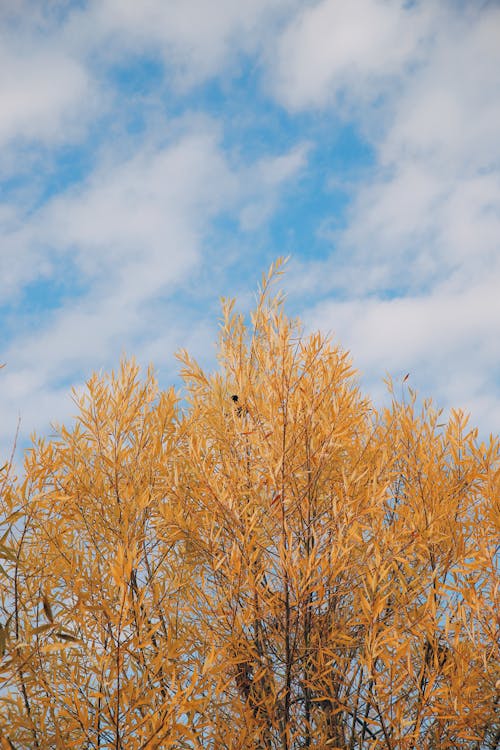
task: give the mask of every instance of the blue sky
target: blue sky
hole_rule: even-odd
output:
[[[69,387],[80,386],[94,370],[112,370],[124,353],[155,365],[162,385],[178,382],[174,351],[183,346],[208,367],[213,366],[220,296],[238,296],[242,307],[248,310],[262,271],[279,255],[292,256],[283,283],[290,313],[300,315],[307,328],[330,332],[352,354],[364,386],[377,403],[384,398],[383,378],[388,372],[397,380],[410,371],[412,386],[444,408],[464,407],[484,434],[498,431],[500,414],[500,6],[496,2],[441,0],[247,0],[153,0],[7,1],[0,4],[0,251],[1,389],[0,451],[7,455],[20,417],[22,445],[32,431],[49,434],[51,422],[69,421],[74,411]]]

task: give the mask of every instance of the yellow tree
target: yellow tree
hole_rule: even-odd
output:
[[[414,397],[378,414],[360,393],[347,355],[318,334],[304,338],[299,325],[284,316],[280,298],[268,298],[274,269],[266,279],[249,327],[230,301],[225,303],[220,343],[220,373],[209,377],[186,355],[182,355],[190,407],[185,417],[186,463],[176,490],[179,503],[192,508],[192,547],[198,550],[199,597],[196,614],[206,643],[211,643],[218,657],[209,710],[211,747],[218,748],[445,748],[495,748],[500,738],[495,723],[498,694],[498,561],[500,480],[498,439],[479,445],[462,414],[454,412],[446,425],[439,424],[439,415],[426,403],[418,416]]]
[[[196,651],[191,648],[190,625],[183,619],[183,588],[190,582],[177,539],[156,534],[157,521],[169,518],[169,486],[164,485],[170,453],[175,453],[176,399],[172,391],[160,395],[151,372],[140,384],[137,365],[130,362],[109,378],[92,377],[83,396],[76,398],[79,412],[73,431],[62,429],[58,438],[37,444],[26,457],[25,478],[16,495],[24,513],[17,530],[17,555],[21,564],[15,573],[15,588],[8,603],[9,617],[8,647],[11,659],[10,692],[4,686],[0,697],[4,742],[25,748],[129,748],[183,747],[196,730],[185,712],[201,700],[194,695],[198,668]]]
[[[9,502],[23,513],[10,531],[17,565],[14,593],[4,600],[9,681],[0,692],[6,748],[203,748],[215,750],[384,749],[391,750],[497,749],[500,741],[497,717],[499,688],[498,551],[500,524],[500,451],[498,437],[482,444],[462,413],[454,412],[445,424],[429,402],[418,411],[413,393],[380,412],[361,394],[348,355],[320,334],[304,337],[299,323],[285,317],[281,296],[272,297],[269,289],[280,264],[266,276],[249,324],[229,300],[223,304],[218,372],[210,376],[182,352],[185,400],[179,404],[173,392],[159,393],[151,372],[141,384],[135,364],[125,362],[116,377],[91,379],[73,429],[46,443],[40,441],[26,459],[25,478]]]
[[[0,691],[8,685],[12,677],[12,661],[9,657],[9,630],[14,614],[13,603],[16,597],[16,589],[18,576],[20,569],[19,540],[18,527],[24,520],[24,512],[22,507],[17,507],[17,499],[15,489],[16,478],[12,476],[13,463],[17,438],[17,432],[10,458],[4,462],[0,469],[0,614]],[[0,369],[6,366],[2,364]]]

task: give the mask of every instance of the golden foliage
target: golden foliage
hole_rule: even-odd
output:
[[[151,370],[141,383],[135,362],[126,362],[110,377],[92,377],[84,395],[74,395],[79,412],[72,430],[61,428],[57,438],[36,443],[26,457],[24,480],[2,484],[3,537],[0,542],[3,622],[0,629],[0,730],[4,748],[210,748],[214,750],[323,748],[396,750],[498,747],[499,628],[500,449],[498,437],[481,444],[462,413],[455,411],[445,425],[429,402],[418,412],[413,392],[380,413],[360,393],[348,355],[319,334],[304,337],[299,324],[285,317],[281,298],[268,293],[279,264],[266,277],[250,325],[224,300],[219,347],[219,372],[209,376],[184,352],[180,354],[186,394],[182,403],[173,391],[160,393]]]

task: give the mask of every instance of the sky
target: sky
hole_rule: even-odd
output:
[[[499,432],[500,417],[500,2],[481,0],[151,0],[0,0],[0,364],[0,454],[7,457],[20,419],[19,445],[24,446],[30,434],[51,435],[54,423],[70,423],[75,410],[70,387],[81,388],[93,371],[111,371],[125,354],[155,366],[161,386],[179,383],[175,351],[184,347],[208,369],[214,368],[221,297],[236,296],[243,311],[251,308],[261,275],[278,256],[291,256],[281,284],[290,314],[300,316],[307,330],[322,330],[351,352],[363,389],[378,403],[384,402],[386,374],[399,383],[408,371],[412,387],[444,409],[464,408],[483,434]]]

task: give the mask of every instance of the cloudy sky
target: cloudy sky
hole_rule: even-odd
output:
[[[68,421],[75,409],[68,394],[95,370],[111,370],[124,352],[156,366],[162,386],[178,381],[174,351],[184,346],[206,366],[213,366],[220,296],[238,296],[247,310],[262,272],[279,254],[292,256],[282,286],[288,295],[288,311],[301,316],[307,327],[329,331],[353,356],[364,386],[375,400],[383,398],[382,379],[388,372],[397,380],[410,371],[412,386],[441,405],[466,408],[483,433],[500,430],[500,3],[491,0],[186,0],[0,0],[0,361],[7,365],[0,373],[0,449],[5,457],[21,416],[21,444],[33,430],[50,434],[50,422]]]

